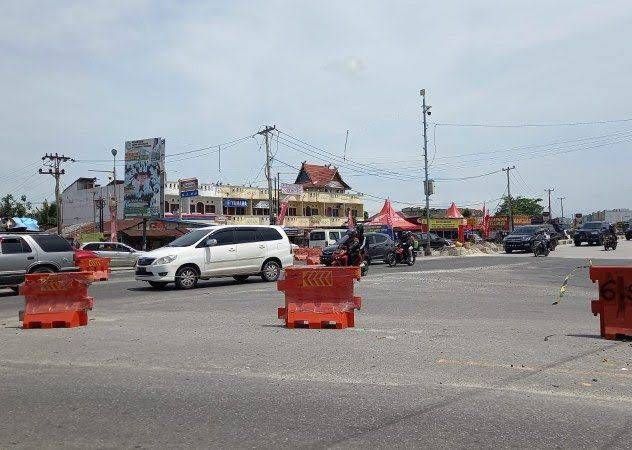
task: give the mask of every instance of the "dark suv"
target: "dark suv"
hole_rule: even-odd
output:
[[[550,224],[540,224],[538,225],[529,225],[516,227],[514,230],[503,239],[503,245],[506,253],[511,253],[515,250],[520,250],[530,252],[532,249],[532,244],[537,233],[544,230],[550,237],[550,242],[549,247],[551,251],[555,250],[559,240],[559,236]]]
[[[365,247],[368,252],[370,262],[377,260],[385,261],[386,255],[394,250],[395,244],[393,240],[386,234],[371,232],[365,233]],[[332,263],[333,252],[337,249],[339,245],[343,243],[348,239],[348,235],[345,235],[338,240],[335,244],[324,248],[321,257],[321,263],[328,266]]]
[[[580,246],[583,242],[587,242],[590,245],[596,244],[597,245],[603,245],[603,239],[605,234],[609,232],[610,223],[603,221],[593,221],[583,224],[581,228],[576,231],[573,237],[575,246]]]

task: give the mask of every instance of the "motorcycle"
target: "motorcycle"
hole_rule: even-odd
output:
[[[535,239],[532,245],[532,251],[535,257],[542,256],[548,256],[550,252],[550,245],[548,240],[544,237],[540,237]]]
[[[335,250],[332,256],[332,266],[344,267],[349,266],[359,266],[361,270],[361,276],[365,276],[368,272],[370,263],[368,258],[363,248],[362,248],[357,256],[354,261],[349,262],[349,254],[346,248],[340,248]]]
[[[404,253],[404,247],[398,244],[393,252],[389,253],[386,258],[386,262],[390,267],[394,267],[398,264],[406,264],[409,266],[414,266],[416,259],[415,253],[412,246],[408,246],[408,256],[409,257],[405,258]]]
[[[605,252],[611,250],[609,249],[616,250],[617,244],[617,239],[616,235],[610,234],[608,234],[603,238],[604,248]]]

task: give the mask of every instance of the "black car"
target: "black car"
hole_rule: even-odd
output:
[[[531,252],[532,246],[536,234],[544,230],[550,237],[549,250],[555,250],[559,239],[557,232],[548,224],[540,224],[538,225],[528,225],[516,227],[514,230],[503,239],[503,245],[506,253],[511,253],[518,250]]]
[[[395,243],[388,235],[380,233],[369,232],[364,234],[365,240],[365,247],[368,251],[369,258],[370,262],[378,260],[384,261],[387,254],[393,251],[395,247]],[[321,263],[325,265],[331,265],[334,251],[349,238],[347,234],[338,240],[335,244],[324,248],[321,257]]]
[[[436,234],[431,232],[429,233],[430,237],[430,245],[431,249],[440,249],[446,246],[450,246],[454,243],[450,240],[442,237]],[[428,237],[428,233],[415,233],[415,238],[419,244],[419,248],[424,248],[426,245]]]
[[[590,245],[596,244],[597,245],[603,245],[603,236],[609,232],[610,223],[605,221],[593,221],[583,224],[581,228],[576,231],[573,237],[575,246],[580,246],[584,241]]]

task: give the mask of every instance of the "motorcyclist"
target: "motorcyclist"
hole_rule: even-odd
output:
[[[403,260],[406,261],[410,258],[410,250],[414,245],[414,239],[412,233],[409,231],[403,231],[400,235],[399,244],[403,250]]]
[[[344,243],[340,245],[340,248],[346,250],[348,255],[348,265],[356,265],[359,258],[360,251],[362,246],[362,242],[359,237],[358,229],[352,229],[347,233],[348,239]]]
[[[551,236],[549,234],[546,229],[542,228],[536,232],[534,242],[537,245],[540,241],[544,241],[544,245],[548,248],[550,248],[550,240]]]

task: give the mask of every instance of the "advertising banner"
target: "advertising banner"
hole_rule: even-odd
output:
[[[129,141],[125,142],[125,172],[124,195],[124,217],[145,217],[152,218],[164,216],[164,176],[165,140],[161,138],[152,138],[143,140]]]
[[[187,197],[186,193],[191,192],[197,192],[198,190],[198,179],[196,178],[191,178],[187,179],[180,179],[179,182],[179,189],[182,197]]]
[[[303,186],[299,184],[294,184],[280,183],[281,189],[281,193],[287,195],[302,195],[303,193]]]

